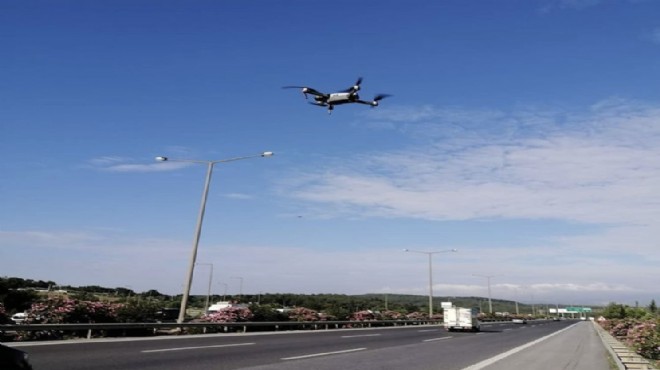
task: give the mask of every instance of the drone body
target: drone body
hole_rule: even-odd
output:
[[[360,89],[362,78],[360,77],[353,86],[343,91],[328,94],[309,87],[301,86],[286,86],[282,88],[300,88],[306,100],[308,98],[308,94],[314,96],[314,102],[310,102],[310,104],[318,106],[327,107],[330,114],[335,105],[339,105],[351,103],[356,103],[368,105],[375,107],[379,105],[379,101],[386,97],[391,96],[386,94],[378,94],[371,101],[361,100],[357,93]]]

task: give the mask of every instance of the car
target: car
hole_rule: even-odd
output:
[[[521,324],[525,324],[528,322],[524,319],[516,318],[514,319],[512,319],[512,323]]]
[[[20,324],[24,322],[27,318],[27,314],[25,313],[17,313],[11,316],[11,320],[15,323],[13,324]]]
[[[29,361],[29,357],[27,353],[18,349],[0,344],[0,369],[5,370],[32,370],[33,368]]]

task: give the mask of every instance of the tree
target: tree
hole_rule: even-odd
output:
[[[654,299],[652,299],[650,305],[649,303],[648,309],[652,314],[656,314],[657,310],[657,308],[656,303]]]
[[[624,305],[612,302],[608,304],[608,306],[603,310],[602,314],[605,318],[610,319],[622,319],[626,317],[626,310]]]
[[[4,304],[6,311],[10,313],[15,312],[22,312],[30,308],[32,304],[38,297],[37,293],[32,290],[10,290],[4,293],[0,293],[0,303]]]

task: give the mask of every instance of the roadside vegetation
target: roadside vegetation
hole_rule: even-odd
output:
[[[641,356],[653,362],[656,367],[660,364],[660,315],[655,300],[652,300],[647,307],[631,307],[623,304],[611,303],[602,310],[602,318],[598,320],[601,326],[617,339],[633,349]]]

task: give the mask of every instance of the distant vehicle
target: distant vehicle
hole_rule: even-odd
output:
[[[29,357],[27,353],[18,349],[6,346],[0,344],[0,369],[5,370],[31,370],[33,369],[29,361]]]
[[[480,323],[478,319],[479,310],[476,308],[446,307],[443,314],[444,320],[444,326],[447,331],[461,330],[464,331],[480,331]]]
[[[379,101],[389,96],[388,94],[378,94],[371,101],[361,100],[357,93],[360,89],[362,78],[360,77],[353,86],[343,91],[332,93],[324,93],[310,87],[302,86],[286,86],[282,88],[300,88],[306,100],[308,98],[308,94],[313,95],[315,101],[309,104],[328,108],[328,113],[331,113],[335,105],[340,105],[350,103],[357,103],[376,107],[379,105]]]
[[[27,314],[25,313],[17,313],[11,316],[11,320],[16,324],[20,324],[24,322],[27,318]]]
[[[513,320],[512,318],[512,323],[521,324],[527,324],[527,320],[526,319],[514,318]]]
[[[176,308],[163,308],[155,313],[155,318],[157,322],[176,322],[178,318],[180,311],[180,309]]]

